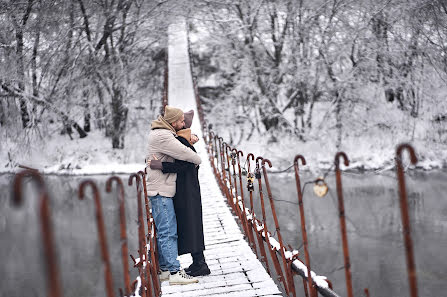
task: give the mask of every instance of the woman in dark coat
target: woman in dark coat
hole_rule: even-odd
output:
[[[177,222],[178,248],[179,255],[191,253],[193,260],[193,264],[184,270],[191,276],[201,276],[211,274],[206,262],[203,253],[205,248],[203,231],[202,210],[200,187],[198,176],[198,167],[192,163],[180,160],[175,160],[175,162],[161,162],[158,160],[151,160],[150,165],[151,169],[160,169],[164,173],[177,173],[176,189],[176,193],[173,199]],[[193,145],[198,139],[195,135],[191,135],[190,127],[192,122],[193,115],[192,111],[185,113],[185,129],[178,131],[177,138],[180,142],[194,151],[196,151]]]

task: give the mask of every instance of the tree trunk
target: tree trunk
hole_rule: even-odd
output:
[[[342,127],[343,129],[342,122],[341,110],[342,108],[342,98],[340,92],[341,91],[337,89],[335,92],[335,100],[336,108],[335,107],[336,125],[337,135],[336,146],[337,150],[341,150],[342,140]]]
[[[35,97],[39,97],[38,83],[37,80],[37,60],[38,50],[40,39],[40,28],[37,28],[35,39],[33,47],[32,57],[31,64],[32,78],[32,82],[33,96]],[[33,119],[33,124],[35,124],[35,117],[37,105],[33,103],[32,111]]]
[[[124,147],[124,137],[126,125],[127,120],[128,108],[124,106],[123,101],[123,96],[122,91],[119,86],[113,89],[112,106],[112,122],[113,126],[112,135],[112,148],[123,149]]]
[[[18,27],[16,33],[16,41],[17,45],[16,49],[17,61],[17,70],[18,82],[17,86],[20,91],[20,93],[24,93],[25,89],[25,77],[24,58],[23,47],[24,49],[23,32],[22,27]],[[25,128],[29,126],[30,119],[26,102],[25,98],[21,94],[19,97],[20,110],[21,110],[22,127]]]
[[[90,123],[91,115],[89,107],[89,91],[84,89],[83,94],[84,116],[84,131],[86,132],[90,132],[91,130],[91,125]]]

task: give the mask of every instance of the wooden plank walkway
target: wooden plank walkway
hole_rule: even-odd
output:
[[[242,296],[246,297],[257,296],[282,296],[278,288],[250,248],[235,220],[219,188],[211,167],[204,143],[202,139],[195,146],[202,159],[202,164],[199,171],[199,177],[201,188],[205,241],[206,249],[204,253],[211,272],[209,276],[199,277],[199,283],[181,286],[181,285],[170,286],[168,282],[162,282],[162,290],[163,296]],[[189,61],[186,24],[183,20],[179,22],[169,27],[169,58],[169,88],[169,104],[186,110],[193,109],[196,115],[191,129],[202,138],[193,87]],[[192,260],[190,255],[184,255],[179,257],[182,267],[190,266]]]
[[[281,292],[254,254],[245,240],[241,231],[220,190],[213,174],[203,142],[200,142],[196,145],[203,162],[199,170],[199,178],[201,186],[205,242],[206,248],[204,253],[211,272],[210,276],[199,277],[199,283],[185,286],[169,286],[169,282],[162,282],[162,288],[163,296],[247,296],[281,296]],[[182,267],[188,267],[192,261],[190,255],[184,255],[179,257]]]

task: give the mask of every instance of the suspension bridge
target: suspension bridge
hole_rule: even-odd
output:
[[[195,146],[203,161],[199,172],[203,209],[203,219],[206,249],[204,253],[212,275],[200,277],[198,283],[184,286],[172,286],[159,280],[155,229],[146,193],[144,169],[129,176],[127,184],[136,185],[138,205],[138,224],[126,225],[124,205],[125,195],[122,179],[115,176],[107,179],[106,192],[112,191],[112,184],[118,188],[120,207],[120,228],[123,274],[119,292],[115,293],[103,216],[100,196],[94,180],[84,180],[79,187],[79,198],[83,200],[86,188],[93,188],[98,234],[104,277],[104,295],[111,297],[116,295],[125,296],[284,296],[339,296],[332,288],[331,281],[311,269],[301,184],[299,174],[299,164],[306,165],[305,157],[299,155],[295,157],[294,164],[304,255],[287,246],[282,237],[268,178],[268,168],[272,166],[269,160],[233,148],[207,127],[202,110],[190,60],[190,54],[186,21],[169,26],[168,58],[164,88],[163,105],[168,104],[186,110],[193,109],[200,119],[193,121],[192,130],[202,139]],[[23,194],[21,188],[24,177],[30,177],[38,182],[40,199],[39,210],[46,271],[47,296],[55,297],[64,296],[56,254],[48,193],[42,176],[35,170],[29,169],[17,174],[14,179],[14,200],[17,205],[21,204]],[[405,149],[409,151],[412,163],[418,162],[411,145],[404,144],[398,147],[396,162],[399,185],[400,201],[410,296],[417,297],[416,274],[406,197],[405,178],[400,157]],[[343,254],[347,296],[353,296],[348,240],[347,236],[340,164],[349,165],[348,155],[340,151],[334,159]],[[138,251],[130,251],[127,244],[127,231],[132,228],[138,228]],[[259,200],[262,206],[261,214],[254,213],[254,187],[259,187]],[[134,280],[130,278],[129,256],[133,259],[134,269],[138,270],[138,277]],[[266,211],[274,217],[275,229],[270,231],[266,223]],[[183,268],[191,263],[190,255],[179,256]],[[243,157],[248,164],[247,172],[242,171],[241,164]],[[315,180],[316,184],[324,183],[324,179]],[[369,297],[369,291],[365,288],[365,295]],[[137,252],[139,257],[133,257]]]

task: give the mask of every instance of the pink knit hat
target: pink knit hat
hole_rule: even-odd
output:
[[[192,110],[191,110],[187,112],[184,112],[184,118],[185,124],[185,128],[189,128],[191,127],[194,115],[194,111]]]

